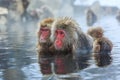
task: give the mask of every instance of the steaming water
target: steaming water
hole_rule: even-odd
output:
[[[24,25],[20,25],[17,23],[16,23],[11,26],[9,26],[6,28],[6,32],[5,30],[0,32],[0,80],[79,80],[75,78],[67,79],[59,79],[56,77],[51,76],[53,75],[43,78],[43,77],[40,71],[39,66],[37,62],[37,57],[35,48],[36,46],[36,34],[35,32],[37,28],[36,24],[32,23],[31,23]],[[100,68],[98,67],[93,63],[87,68],[78,72],[79,73],[75,74],[79,79],[80,80],[119,80],[120,78],[120,62],[119,64],[120,58],[119,50],[120,48],[120,40],[119,36],[120,29],[120,25],[116,20],[114,16],[105,16],[105,17],[101,19],[94,24],[99,26],[99,25],[103,27],[105,31],[105,36],[107,36],[113,43],[114,47],[112,51],[113,60],[112,64],[106,67]],[[80,24],[84,32],[86,32],[87,28],[88,28],[86,24],[85,17],[83,16],[81,16],[83,17],[75,18]]]
[[[87,68],[84,70],[83,70],[80,72],[83,78],[85,78],[82,80],[119,80],[120,76],[119,77],[120,73],[120,71],[119,64],[120,66],[119,62],[120,58],[119,52],[120,46],[120,38],[118,37],[119,35],[120,29],[120,25],[115,18],[115,16],[104,16],[104,17],[97,21],[98,22],[93,25],[94,26],[99,26],[103,27],[103,28],[105,32],[105,36],[106,36],[112,41],[114,46],[112,52],[113,61],[111,65],[107,67],[101,68],[96,67],[96,65],[92,65],[88,68]],[[80,20],[79,18],[78,22],[84,23],[85,21],[85,17],[84,17]],[[89,27],[82,27],[85,32],[87,31],[85,30]],[[82,26],[88,26],[85,24],[79,24]]]

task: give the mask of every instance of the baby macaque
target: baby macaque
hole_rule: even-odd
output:
[[[111,63],[111,59],[112,59],[110,54],[113,47],[113,44],[112,43],[108,38],[104,37],[104,33],[103,35],[104,32],[102,28],[103,27],[93,27],[89,28],[87,33],[94,39],[93,45],[93,49],[95,60],[97,61],[97,65],[99,66],[103,66],[107,65]]]
[[[111,52],[113,45],[112,43],[108,38],[104,37],[104,33],[103,35],[104,32],[102,28],[100,27],[92,27],[88,29],[88,33],[94,40],[93,47],[93,51],[96,52],[104,51]]]

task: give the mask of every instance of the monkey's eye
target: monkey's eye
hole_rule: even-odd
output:
[[[64,35],[63,31],[58,32],[62,35],[63,33]]]
[[[64,31],[63,30],[56,30],[56,34],[62,34],[60,35],[64,34]]]
[[[43,29],[43,31],[50,31],[47,29]]]

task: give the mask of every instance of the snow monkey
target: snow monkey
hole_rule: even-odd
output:
[[[41,69],[41,72],[44,74],[51,74],[52,73],[51,68],[51,57],[53,56],[53,52],[49,50],[51,49],[49,49],[52,45],[52,44],[49,37],[50,37],[51,32],[50,28],[51,30],[51,26],[54,21],[54,19],[52,18],[47,18],[43,20],[42,20],[40,24],[39,23],[38,36],[38,43],[37,48],[38,54],[38,58]]]
[[[55,49],[59,51],[63,51],[67,49],[72,49],[73,52],[76,52],[77,49],[81,50],[78,52],[85,50],[90,51],[92,49],[92,45],[90,41],[90,37],[85,34],[81,29],[76,21],[71,18],[67,17],[62,17],[64,18],[59,18],[54,22],[52,27],[51,30],[51,37],[50,37],[53,43],[54,43]]]
[[[65,56],[70,54],[71,55],[72,53],[74,59],[75,58],[78,62],[80,68],[81,65],[81,61],[79,60],[84,60],[83,64],[84,63],[85,64],[90,57],[87,56],[87,59],[86,60],[82,59],[83,57],[83,56],[90,55],[90,53],[92,50],[92,41],[90,37],[83,32],[76,21],[71,18],[67,17],[63,17],[56,19],[53,23],[51,30],[51,34],[50,38],[54,45],[56,52],[56,54]]]
[[[86,21],[88,26],[92,26],[97,20],[97,15],[92,11],[93,10],[89,8],[87,11],[86,16]]]
[[[103,31],[102,27],[92,27],[88,29],[87,33],[92,37],[93,37],[94,41],[93,44],[93,48],[94,56],[97,62],[97,65],[100,66],[105,66],[111,63],[111,57],[109,53],[111,53],[111,51],[113,47],[113,45],[111,41],[106,37],[105,38],[103,32],[104,34],[104,29]]]

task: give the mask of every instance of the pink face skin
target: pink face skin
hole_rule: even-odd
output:
[[[50,35],[50,30],[49,29],[45,27],[46,28],[41,28],[40,31],[40,42],[45,43],[49,37]]]
[[[56,30],[55,34],[56,36],[55,45],[56,49],[61,49],[63,46],[63,40],[65,36],[65,31],[63,30]]]

